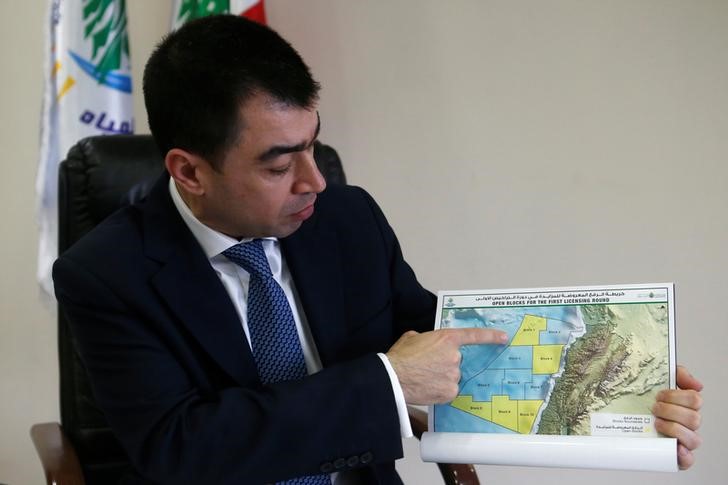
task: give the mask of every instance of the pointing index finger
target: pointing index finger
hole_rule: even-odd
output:
[[[508,334],[500,330],[481,328],[460,328],[456,329],[445,329],[453,335],[460,345],[487,344],[505,344],[508,340]]]

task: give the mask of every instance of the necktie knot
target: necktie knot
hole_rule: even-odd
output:
[[[248,242],[238,244],[227,249],[222,254],[232,261],[240,266],[253,276],[264,278],[271,276],[271,271],[260,239],[255,239]]]

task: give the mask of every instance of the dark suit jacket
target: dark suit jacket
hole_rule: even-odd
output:
[[[398,417],[388,376],[375,352],[384,352],[408,328],[423,331],[433,328],[435,298],[421,287],[402,257],[396,237],[372,198],[358,187],[330,186],[317,200],[315,214],[281,244],[325,369],[303,380],[262,386],[239,319],[229,298],[200,247],[173,206],[167,187],[167,175],[159,180],[146,201],[119,211],[58,258],[53,272],[57,297],[65,306],[99,404],[139,473],[148,480],[161,483],[228,484],[260,483],[324,472],[359,468],[368,483],[399,483],[392,461],[402,456]]]

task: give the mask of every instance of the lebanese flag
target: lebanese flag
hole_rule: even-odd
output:
[[[230,0],[230,13],[238,14],[252,20],[265,25],[266,23],[266,19],[264,7],[264,0]]]
[[[263,0],[175,0],[172,7],[171,29],[175,30],[188,21],[198,18],[211,15],[230,13],[243,16],[247,18],[265,25],[266,19]]]

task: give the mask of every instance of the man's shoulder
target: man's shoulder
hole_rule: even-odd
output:
[[[371,198],[371,196],[361,187],[353,185],[331,184],[318,196],[320,202],[332,204],[339,204],[343,202],[350,203],[356,203],[366,198]]]
[[[100,222],[87,233],[81,237],[69,248],[59,256],[78,260],[95,259],[103,255],[117,259],[127,256],[131,257],[142,254],[146,238],[150,237],[152,233],[163,234],[172,233],[164,240],[174,240],[183,224],[179,215],[175,209],[168,191],[166,178],[161,177],[146,197],[129,205],[122,207]]]
[[[118,260],[125,254],[142,254],[142,235],[143,216],[138,206],[129,206],[120,209],[101,222],[87,233],[81,237],[60,255],[58,259],[69,259],[77,262],[106,261]]]
[[[300,241],[315,241],[319,238],[327,238],[334,235],[340,248],[347,248],[352,251],[361,251],[365,248],[380,248],[389,244],[394,238],[394,234],[385,217],[374,200],[364,189],[354,186],[332,185],[320,194],[316,201],[314,215],[304,223],[302,227],[286,239]]]
[[[370,217],[375,214],[380,217],[381,212],[377,204],[369,193],[361,187],[349,185],[331,185],[323,192],[319,196],[316,203],[316,211],[321,218],[337,220],[350,220],[365,217]]]

